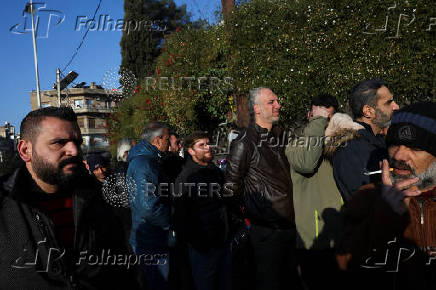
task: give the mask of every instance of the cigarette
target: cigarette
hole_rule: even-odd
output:
[[[382,170],[376,170],[378,171],[373,171],[371,172],[367,171],[362,174],[369,176],[370,175],[377,174],[381,174],[382,172]],[[389,171],[392,172],[393,170],[393,168],[389,168]]]

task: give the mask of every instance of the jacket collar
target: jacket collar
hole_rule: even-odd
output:
[[[142,156],[146,155],[150,156],[157,158],[161,156],[161,154],[159,150],[153,145],[149,142],[145,140],[142,140],[130,150],[129,153],[127,161],[129,162],[134,158],[138,156]]]
[[[260,126],[256,123],[253,121],[251,121],[249,126],[253,128],[259,136],[264,136],[264,134],[267,134],[268,137],[274,136],[275,137],[279,137],[281,132],[281,130],[279,126],[274,124],[269,132],[268,129],[267,129]]]
[[[3,184],[3,189],[8,193],[9,197],[20,202],[31,204],[40,199],[37,197],[42,195],[40,194],[46,194],[36,183],[31,176],[24,164],[17,169],[14,172]],[[89,178],[85,178],[81,180],[81,188],[73,189],[71,192],[72,195],[77,195],[81,199],[86,200],[92,198],[97,192],[93,189],[97,189],[97,184],[93,181],[90,175]]]
[[[359,130],[358,133],[369,142],[374,145],[385,147],[386,147],[384,139],[382,135],[378,134],[374,134],[374,133],[371,126],[365,122],[355,121],[364,127],[364,129]]]

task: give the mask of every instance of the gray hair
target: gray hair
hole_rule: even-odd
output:
[[[123,157],[125,151],[130,151],[131,147],[130,140],[126,138],[124,138],[119,141],[117,145],[117,161],[122,161],[126,162],[126,158]]]
[[[257,104],[258,104],[258,100],[261,95],[261,93],[263,89],[267,89],[270,90],[269,88],[265,87],[260,87],[252,89],[249,92],[249,97],[248,108],[250,115],[251,119],[254,120],[254,115],[255,117],[254,110],[254,105]]]
[[[163,134],[164,129],[168,129],[168,127],[166,123],[157,121],[154,121],[147,124],[145,129],[142,135],[141,134],[142,139],[143,139],[151,143],[152,143],[153,139],[158,136],[162,136]]]

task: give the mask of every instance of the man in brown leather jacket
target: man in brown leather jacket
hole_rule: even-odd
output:
[[[339,261],[342,268],[346,268],[359,277],[358,285],[363,289],[425,289],[433,289],[436,285],[436,103],[418,103],[403,108],[394,115],[391,126],[388,131],[386,140],[390,161],[384,160],[382,168],[382,184],[378,185],[371,184],[364,186],[351,199],[345,211],[345,226],[343,243],[341,249],[345,253]]]
[[[284,144],[281,144],[281,130],[276,124],[279,119],[280,105],[276,96],[269,88],[257,88],[250,91],[249,109],[251,116],[251,122],[248,128],[242,131],[236,139],[232,142],[226,170],[226,182],[235,197],[241,199],[241,204],[244,208],[244,217],[249,219],[251,224],[249,232],[251,245],[254,251],[255,275],[256,290],[265,289],[271,290],[292,289],[297,283],[295,261],[295,242],[296,234],[294,216],[292,184],[289,164],[284,152]]]

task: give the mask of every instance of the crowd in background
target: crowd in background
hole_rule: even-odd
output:
[[[139,141],[124,139],[119,142],[115,161],[112,165],[107,157],[97,154],[83,157],[80,150],[81,138],[75,113],[68,107],[39,109],[28,114],[22,121],[18,151],[23,163],[11,176],[2,176],[0,194],[0,247],[1,257],[0,289],[158,289],[220,290],[235,289],[320,289],[326,287],[337,289],[435,289],[436,279],[436,103],[418,103],[399,108],[388,85],[379,78],[361,82],[351,89],[348,100],[352,116],[338,111],[339,106],[335,97],[324,94],[313,97],[307,113],[307,123],[289,139],[283,138],[284,131],[278,125],[281,105],[272,89],[261,87],[249,91],[250,125],[246,128],[232,128],[229,138],[230,150],[225,162],[215,163],[209,133],[196,131],[182,138],[162,122],[149,122]],[[127,206],[115,206],[102,194],[106,189],[116,198],[125,197]],[[112,175],[119,179],[116,187],[107,181]]]

